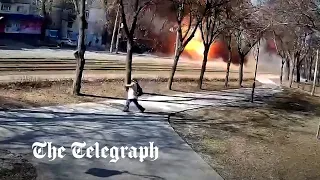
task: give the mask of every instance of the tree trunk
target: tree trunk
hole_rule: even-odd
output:
[[[294,75],[295,65],[296,67],[295,63],[296,65],[296,58],[295,57],[291,58],[293,59],[293,61],[290,67],[290,72],[289,85],[290,89],[292,86]]]
[[[226,88],[228,87],[229,77],[231,63],[232,59],[231,44],[231,35],[228,40],[228,60],[226,73],[225,84],[225,88]]]
[[[254,81],[252,87],[251,100],[252,104],[254,100],[254,95],[256,84],[256,80],[258,68],[259,59],[260,49],[260,42],[259,40],[259,45],[256,47],[258,47],[257,49],[256,64],[255,68]]]
[[[206,68],[208,57],[209,50],[210,46],[205,46],[204,53],[202,66],[200,74],[200,77],[198,83],[198,88],[201,89],[202,89],[202,87],[204,75]]]
[[[320,72],[319,74],[320,69],[319,62],[318,63],[318,70],[317,75],[318,73],[317,78],[317,83],[319,86],[320,82]]]
[[[113,32],[110,46],[110,53],[114,52],[113,51],[116,38],[116,34],[118,25],[119,14],[120,16],[119,11],[120,11],[120,7],[119,5],[117,11],[116,15],[116,19],[115,19]]]
[[[316,81],[318,73],[319,58],[319,50],[317,50],[316,56],[316,60],[314,72],[314,76],[312,89],[311,93],[312,97],[315,93],[316,83]]]
[[[174,57],[174,62],[172,67],[171,72],[168,83],[168,89],[171,90],[172,90],[173,79],[176,71],[177,66],[180,56],[181,52],[178,50],[177,50]]]
[[[81,84],[82,76],[84,68],[85,62],[84,56],[86,48],[85,45],[85,30],[87,26],[87,23],[85,17],[85,0],[81,0],[80,9],[80,15],[79,21],[80,19],[79,28],[78,45],[77,50],[74,54],[75,57],[77,62],[76,71],[76,76],[73,82],[73,95],[80,95]]]
[[[284,83],[283,82],[283,72],[285,61],[285,59],[282,59],[281,69],[280,76],[280,84]]]
[[[304,61],[304,70],[303,73],[304,71],[303,76],[307,81],[308,79],[308,65],[307,67],[308,63],[307,61],[308,60]]]
[[[239,69],[239,87],[242,87],[243,77],[243,69],[244,61],[244,57],[241,56],[240,58]]]
[[[177,30],[176,34],[175,47],[175,57],[178,53],[179,43],[179,34]]]
[[[300,68],[301,66],[299,62],[297,60],[296,65],[296,82],[299,83],[300,83],[301,75]]]
[[[286,60],[285,65],[285,73],[286,71],[285,76],[285,80],[289,81],[290,79],[290,62],[287,58]]]
[[[312,68],[313,62],[313,58],[311,58],[310,61],[309,67],[309,71],[308,80],[310,80],[311,82],[312,78]]]
[[[132,46],[133,48],[133,41],[130,43],[129,39],[127,42],[127,48],[126,63],[126,83],[129,84],[131,83],[132,67],[132,63],[133,51]]]

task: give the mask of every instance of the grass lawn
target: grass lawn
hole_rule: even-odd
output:
[[[123,86],[123,79],[102,79],[104,80],[86,81],[82,84],[81,92],[85,95],[81,96],[72,96],[71,94],[72,80],[60,81],[39,81],[12,83],[0,84],[0,108],[10,109],[11,108],[24,108],[44,106],[59,105],[86,102],[102,101],[109,99],[126,98],[126,92]],[[178,92],[194,92],[199,91],[197,88],[197,79],[188,78],[176,79],[173,85],[173,92],[167,89],[167,78],[161,78],[159,79],[141,79],[139,83],[143,87],[145,93],[156,94],[174,94]],[[224,79],[211,79],[204,81],[203,90],[220,90],[224,89]],[[230,79],[230,88],[238,88],[236,79]],[[246,79],[243,83],[245,87],[252,87],[252,79]]]
[[[319,97],[312,97],[297,91],[285,89],[284,92],[278,94],[273,97],[264,100],[266,104],[261,107],[223,107],[215,108],[209,107],[201,109],[187,111],[178,118],[173,118],[171,123],[174,128],[193,148],[197,152],[226,180],[264,180],[268,179],[277,180],[320,180],[320,141],[315,137],[320,119],[320,101]]]

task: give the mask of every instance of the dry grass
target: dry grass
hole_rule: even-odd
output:
[[[309,93],[310,94],[312,90],[313,86],[311,82],[307,83],[303,82],[298,83],[294,82],[292,85],[293,88],[297,88],[302,91],[306,93]],[[320,97],[320,86],[318,83],[315,88],[315,95]]]
[[[86,102],[100,101],[108,99],[125,98],[126,93],[123,87],[123,79],[119,78],[120,79],[103,79],[91,81],[85,81],[82,85],[81,92],[85,95],[81,96],[72,96],[71,94],[72,80],[54,81],[24,81],[13,83],[0,84],[0,108],[25,108],[43,106],[59,105]],[[197,88],[197,79],[185,78],[176,79],[173,85],[173,92],[167,89],[167,78],[159,78],[157,79],[139,79],[140,83],[143,88],[145,93],[156,94],[170,94],[180,92],[194,92],[199,91]],[[208,90],[220,90],[224,89],[224,83],[222,79],[208,79],[204,81],[203,89]],[[232,79],[229,88],[237,88],[237,83],[235,79]],[[251,86],[253,80],[247,79],[244,83],[245,88]]]
[[[207,108],[186,112],[185,116],[189,120],[172,122],[174,128],[215,170],[227,180],[264,180],[268,179],[279,180],[313,180],[320,179],[320,142],[316,138],[316,133],[320,117],[320,99],[293,91],[286,90],[285,92],[281,93],[270,99],[265,100],[267,104],[263,107],[255,108],[228,107],[222,108]]]

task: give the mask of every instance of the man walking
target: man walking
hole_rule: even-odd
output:
[[[127,90],[127,98],[125,107],[123,111],[125,112],[129,112],[129,106],[132,101],[140,111],[140,112],[144,112],[145,110],[138,102],[138,96],[141,96],[142,94],[142,89],[138,83],[134,78],[131,83],[125,86]]]

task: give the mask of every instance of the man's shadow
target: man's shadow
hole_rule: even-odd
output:
[[[112,170],[97,168],[92,168],[88,170],[85,173],[90,175],[102,178],[105,178],[109,177],[124,174],[126,174],[143,178],[145,178],[153,180],[166,180],[163,178],[158,176],[146,175],[142,175],[131,173],[127,171],[122,171]]]

